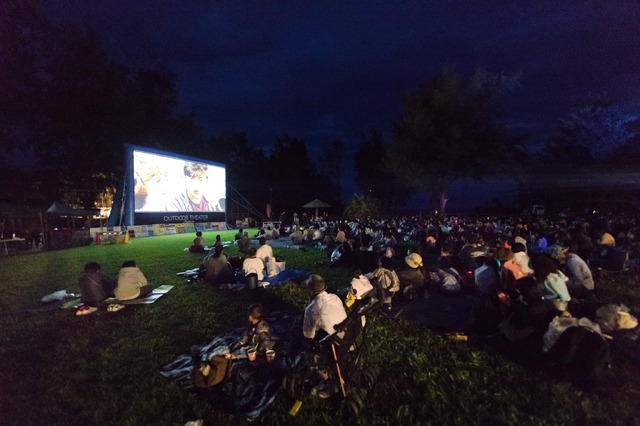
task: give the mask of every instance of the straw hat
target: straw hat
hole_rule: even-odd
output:
[[[416,268],[424,266],[423,265],[422,257],[418,254],[416,253],[412,253],[405,257],[405,261],[408,266],[412,268]]]

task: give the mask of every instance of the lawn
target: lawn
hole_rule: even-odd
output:
[[[225,292],[199,281],[189,283],[175,272],[196,267],[203,256],[184,252],[194,235],[180,235],[132,239],[128,245],[96,245],[59,251],[0,257],[0,280],[3,289],[0,304],[0,425],[183,425],[187,420],[203,419],[205,425],[237,424],[243,421],[221,412],[159,375],[159,369],[194,344],[203,344],[217,335],[243,325],[247,305],[258,300],[269,309],[302,310],[308,300],[305,292],[294,282],[267,291]],[[596,391],[584,392],[541,371],[532,371],[509,360],[481,341],[452,341],[420,324],[374,316],[370,318],[368,365],[378,374],[373,388],[361,391],[366,406],[358,418],[343,419],[338,402],[307,398],[294,418],[287,413],[295,401],[282,391],[272,406],[257,420],[257,424],[339,424],[347,422],[364,425],[403,424],[554,424],[580,425],[595,424],[640,424],[638,368],[626,363],[614,363],[606,383]],[[152,305],[128,306],[120,312],[108,313],[104,308],[93,314],[77,318],[71,309],[41,311],[27,309],[43,296],[61,289],[77,293],[77,280],[86,261],[100,261],[104,272],[115,277],[122,261],[134,259],[153,286],[171,284],[175,289]],[[288,268],[300,268],[324,275],[331,291],[348,284],[349,269],[328,267],[327,253],[312,249],[274,248],[275,255],[285,257]],[[596,284],[601,301],[623,301],[632,306],[640,305],[636,277],[600,278]],[[208,243],[219,233],[224,241],[231,239],[235,231],[205,232]],[[225,251],[235,255],[234,246]]]

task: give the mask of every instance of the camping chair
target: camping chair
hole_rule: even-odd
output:
[[[606,254],[601,261],[597,262],[597,270],[599,274],[606,275],[624,273],[630,270],[627,266],[629,257],[629,253],[626,248],[618,247],[613,248],[608,248]]]
[[[366,331],[366,316],[377,311],[380,305],[379,300],[373,291],[369,296],[356,301],[346,319],[341,323],[335,326],[335,332],[327,336],[315,344],[310,352],[306,353],[302,361],[296,367],[286,374],[283,380],[283,387],[291,397],[301,400],[310,395],[319,387],[338,389],[338,393],[325,395],[318,393],[319,397],[331,397],[338,394],[342,399],[343,407],[343,413],[350,416],[357,415],[363,406],[362,398],[358,394],[357,390],[370,388],[375,381],[375,372],[363,369],[367,346]]]

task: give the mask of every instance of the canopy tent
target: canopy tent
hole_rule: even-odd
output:
[[[47,221],[46,226],[48,237],[47,249],[54,249],[67,248],[85,245],[90,241],[90,233],[89,231],[91,218],[99,214],[99,210],[72,209],[63,203],[56,201],[51,204],[45,213]],[[76,219],[79,219],[80,226],[76,226]]]
[[[46,214],[53,216],[66,217],[91,217],[95,215],[99,214],[99,210],[95,209],[91,210],[77,209],[72,209],[66,205],[60,202],[56,201],[47,209]]]
[[[318,209],[323,208],[329,208],[333,207],[331,205],[320,200],[317,198],[301,207],[306,208],[315,209],[315,217],[318,217]]]
[[[24,206],[4,203],[0,203],[0,239],[19,239],[24,238],[28,243],[33,244],[33,242],[41,242],[40,237],[44,237],[45,231],[45,227],[43,219],[43,215],[40,209]]]

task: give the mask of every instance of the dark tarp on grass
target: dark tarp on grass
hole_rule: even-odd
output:
[[[241,418],[251,420],[255,419],[274,401],[281,386],[284,374],[291,369],[300,352],[291,349],[291,329],[295,322],[296,315],[291,313],[275,311],[266,316],[265,320],[272,326],[278,339],[276,346],[276,362],[268,363],[260,356],[255,362],[248,362],[243,348],[233,353],[238,358],[233,361],[226,379],[211,390],[196,389],[191,382],[191,373],[193,366],[191,355],[187,353],[180,355],[172,362],[161,368],[160,374],[175,381],[186,390],[193,392],[205,399],[218,408]],[[200,347],[200,355],[202,359],[215,355],[223,355],[229,353],[229,349],[241,336],[244,328],[239,328],[229,333],[215,337],[212,341]]]

